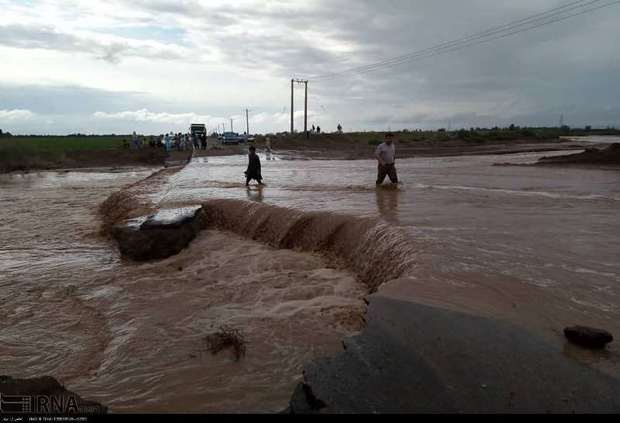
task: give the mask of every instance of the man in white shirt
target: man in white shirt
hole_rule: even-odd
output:
[[[393,134],[389,132],[385,136],[385,141],[377,147],[375,154],[378,161],[378,175],[376,184],[380,186],[388,175],[392,184],[397,184],[398,182],[397,174],[395,166],[395,147],[393,143]]]

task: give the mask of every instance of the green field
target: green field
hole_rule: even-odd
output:
[[[72,151],[90,151],[111,150],[123,147],[123,139],[130,140],[130,136],[105,135],[107,136],[13,136],[0,138],[0,153],[4,152],[17,150],[35,152],[58,153]]]
[[[165,155],[162,149],[155,149],[146,147],[138,151],[131,151],[123,142],[131,139],[131,135],[113,135],[91,136],[80,135],[72,136],[5,136],[0,137],[0,172],[21,171],[36,169],[52,169],[68,167],[109,166],[139,164],[156,164],[162,162]]]

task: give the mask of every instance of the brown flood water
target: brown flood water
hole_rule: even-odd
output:
[[[246,190],[242,183],[245,156],[199,158],[163,182],[154,180],[149,198],[163,208],[206,203],[217,214],[219,230],[206,230],[180,255],[160,262],[137,264],[121,261],[113,244],[98,235],[97,206],[113,192],[148,175],[150,171],[124,172],[79,172],[0,176],[2,202],[0,252],[1,334],[0,373],[26,377],[50,374],[86,397],[106,403],[114,411],[278,411],[285,408],[306,360],[340,351],[340,339],[358,330],[368,281],[386,295],[456,308],[509,320],[556,339],[562,326],[575,323],[599,325],[620,334],[620,220],[620,172],[606,170],[491,166],[496,162],[533,163],[541,154],[410,159],[397,162],[402,185],[396,190],[374,188],[375,166],[371,161],[268,160],[261,154],[266,188]],[[204,352],[204,336],[223,323],[239,328],[248,339],[247,356],[238,363],[226,352],[213,356]],[[617,373],[618,349],[614,345],[600,368]],[[295,208],[292,213],[273,206]],[[266,244],[294,248],[279,250]]]
[[[121,173],[77,172],[2,176],[2,239],[0,245],[0,291],[2,295],[0,373],[17,377],[54,376],[81,395],[102,402],[117,412],[148,411],[283,411],[300,376],[303,363],[315,357],[339,351],[342,338],[361,328],[365,288],[348,272],[336,269],[316,255],[276,249],[229,233],[205,231],[180,255],[157,263],[136,264],[121,260],[113,244],[98,235],[99,219],[96,212],[100,203],[122,186],[147,177],[150,171]],[[204,337],[224,324],[240,329],[247,342],[247,356],[237,363],[227,351],[214,356],[206,352]],[[137,189],[156,202],[171,187],[165,184],[150,189]]]

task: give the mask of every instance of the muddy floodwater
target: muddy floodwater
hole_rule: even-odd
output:
[[[371,287],[355,266],[330,259],[326,254],[270,246],[242,231],[232,232],[211,228],[203,232],[181,254],[162,261],[138,264],[121,259],[114,243],[99,233],[98,206],[112,193],[151,174],[151,169],[131,171],[51,172],[0,176],[0,302],[0,373],[24,378],[50,374],[84,397],[105,403],[114,411],[279,411],[285,408],[306,360],[339,352],[341,339],[363,328],[364,300]],[[385,229],[365,233],[359,241],[351,232],[351,249],[373,234],[376,247],[363,249],[370,263],[391,263],[391,256],[409,265],[395,276],[385,271],[374,279],[383,295],[434,304],[508,320],[554,339],[564,326],[577,323],[601,326],[620,335],[620,172],[612,170],[493,166],[497,162],[532,163],[540,154],[403,159],[396,162],[401,183],[398,188],[375,188],[376,164],[371,161],[286,160],[261,154],[266,187],[244,188],[245,156],[198,158],[163,181],[154,181],[149,197],[160,208],[182,207],[226,199],[262,205],[255,218],[262,231],[277,230],[287,220],[267,219],[268,213],[282,213],[282,206],[302,213],[329,212],[352,221],[375,222]],[[206,351],[204,337],[224,323],[239,329],[246,337],[248,354],[237,363],[229,352],[212,355]],[[616,373],[619,353],[613,343],[608,357],[592,364]],[[220,213],[234,215],[237,201],[218,203]],[[312,226],[319,224],[330,216],[313,214]],[[251,229],[253,214],[242,224]]]

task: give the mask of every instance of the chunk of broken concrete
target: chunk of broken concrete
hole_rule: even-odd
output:
[[[613,341],[613,336],[605,330],[582,326],[575,326],[571,327],[564,328],[564,334],[568,340],[578,345],[589,348],[598,349],[602,349],[609,343]]]
[[[133,219],[113,228],[111,233],[118,243],[120,252],[124,256],[136,261],[143,261],[164,259],[177,254],[189,245],[200,230],[204,228],[204,214],[200,206],[175,209],[168,209],[162,210],[151,216]]]

